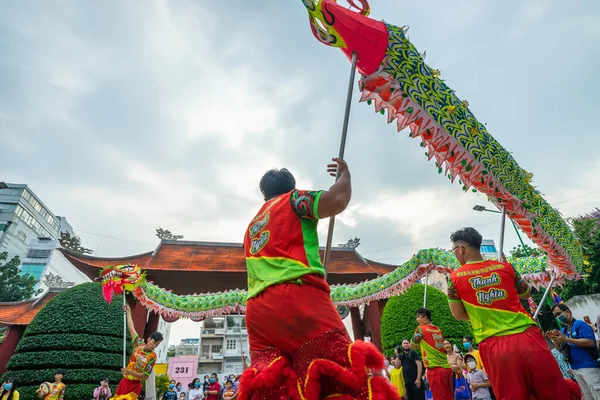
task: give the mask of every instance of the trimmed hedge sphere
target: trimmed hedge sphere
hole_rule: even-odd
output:
[[[394,355],[394,347],[401,344],[403,339],[411,339],[417,326],[415,311],[423,306],[424,284],[416,284],[403,294],[389,299],[383,311],[381,330],[383,351],[386,356]],[[447,295],[432,286],[427,287],[427,307],[431,311],[432,319],[432,324],[439,327],[448,341],[462,348],[462,336],[474,337],[470,323],[466,321],[458,321],[454,319],[449,308]]]
[[[56,371],[61,370],[65,373],[63,381],[66,385],[65,400],[78,400],[91,398],[94,390],[105,377],[109,379],[113,393],[121,377],[123,342],[123,314],[121,301],[117,298],[109,305],[105,301],[102,296],[100,283],[92,282],[78,285],[59,294],[44,306],[26,329],[22,338],[7,365],[7,371],[0,379],[0,383],[10,377],[16,380],[20,394],[22,399],[37,398],[36,391],[41,383],[45,381],[53,382]],[[131,353],[131,339],[128,334],[127,355]]]

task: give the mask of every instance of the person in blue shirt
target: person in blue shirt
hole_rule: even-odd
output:
[[[592,389],[596,385],[600,386],[600,366],[598,362],[599,353],[592,328],[586,322],[575,319],[571,311],[565,303],[555,304],[552,308],[552,313],[565,327],[560,331],[552,331],[548,333],[548,337],[553,340],[555,347],[561,351],[564,358],[566,358],[586,400],[595,398]]]
[[[178,396],[179,397],[176,391],[175,390],[175,384],[173,383],[172,382],[169,386],[169,387],[168,391],[165,392],[162,397],[162,400],[178,400]]]

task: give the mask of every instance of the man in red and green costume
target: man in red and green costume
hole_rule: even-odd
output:
[[[252,365],[244,372],[240,384],[240,400],[316,400],[331,396],[337,400],[362,399],[376,400],[399,399],[397,392],[382,376],[370,376],[368,369],[382,370],[384,363],[383,357],[373,345],[359,341],[352,343],[335,306],[330,299],[330,289],[324,278],[325,272],[320,259],[317,229],[317,220],[340,214],[347,206],[351,197],[351,177],[344,160],[334,159],[335,163],[328,166],[328,172],[333,176],[340,175],[337,181],[328,191],[305,191],[296,189],[294,176],[286,169],[268,171],[259,182],[265,203],[249,224],[244,240],[244,246],[248,275],[248,299],[246,315]]]
[[[452,249],[462,267],[451,274],[448,291],[450,310],[457,320],[471,320],[475,338],[479,343],[479,351],[497,399],[502,400],[528,400],[532,397],[539,399],[569,399],[569,393],[559,368],[537,324],[525,310],[519,299],[527,299],[530,295],[528,286],[521,278],[511,264],[494,260],[484,260],[480,252],[482,237],[474,228],[464,228],[451,235]]]
[[[416,317],[418,326],[411,342],[412,348],[419,348],[421,352],[424,365],[427,369],[426,375],[434,400],[454,400],[454,395],[452,373],[444,347],[444,337],[442,332],[439,327],[435,326],[431,323],[431,313],[429,309],[425,308],[419,308],[416,312]]]
[[[130,308],[126,305],[123,310],[126,312],[127,324],[133,342],[134,348],[126,368],[121,369],[122,378],[118,385],[114,396],[110,400],[137,400],[143,388],[143,381],[146,381],[152,372],[157,356],[154,350],[164,338],[160,332],[153,332],[146,342],[137,334],[132,317]]]

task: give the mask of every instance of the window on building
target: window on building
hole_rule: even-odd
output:
[[[229,339],[226,342],[226,350],[236,350],[237,346],[237,340],[233,340]]]
[[[39,281],[43,273],[45,266],[45,264],[23,264],[20,269],[21,271],[21,275],[23,276],[27,274],[31,276],[33,276],[36,281]]]
[[[210,345],[202,345],[202,352],[201,357],[204,358],[208,358],[209,356],[210,349]]]
[[[496,246],[490,245],[482,245],[480,249],[482,253],[496,253],[497,251],[495,247]]]
[[[11,212],[15,211],[16,207],[16,205],[15,204],[5,203],[0,203],[0,212]]]
[[[50,249],[30,249],[28,252],[27,257],[30,258],[48,258],[51,256],[52,250]]]
[[[211,351],[213,353],[221,353],[222,351],[222,345],[220,344],[214,344],[213,346],[212,344]]]
[[[27,238],[25,233],[22,231],[18,231],[16,236],[18,240],[19,240],[24,243],[25,243]]]

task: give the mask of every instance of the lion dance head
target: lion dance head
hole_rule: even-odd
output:
[[[124,289],[125,290],[133,291],[143,280],[145,275],[142,271],[139,266],[130,264],[125,265],[109,266],[104,268],[100,271],[100,275],[97,280],[101,281],[103,292],[103,296],[108,303],[111,302],[113,294],[122,294]]]

